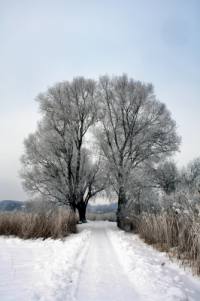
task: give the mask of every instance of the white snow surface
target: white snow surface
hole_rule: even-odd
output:
[[[74,300],[74,296],[78,277],[79,276],[81,263],[85,255],[84,252],[88,247],[90,232],[89,230],[85,230],[78,234],[74,234],[64,240],[54,240],[50,239],[44,240],[39,239],[35,240],[22,240],[18,238],[0,238],[0,301],[61,301],[65,300],[69,301]]]
[[[119,230],[113,222],[91,222],[79,226],[79,233],[70,236],[63,240],[23,240],[16,238],[0,237],[0,301],[98,301],[162,301],[200,301],[200,279],[193,276],[189,270],[185,270],[176,263],[172,263],[165,254],[159,252],[147,245],[136,235]]]

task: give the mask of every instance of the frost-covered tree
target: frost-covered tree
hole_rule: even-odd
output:
[[[85,220],[85,209],[90,198],[103,189],[104,181],[99,181],[98,177],[102,178],[101,173],[101,160],[97,163],[92,160],[91,152],[86,148],[85,137],[88,132],[97,120],[97,114],[98,110],[96,92],[96,84],[93,80],[81,78],[77,78],[70,82],[65,82],[59,83],[48,89],[47,92],[41,94],[37,97],[42,115],[42,118],[36,132],[28,137],[25,141],[25,153],[22,159],[23,167],[22,176],[25,188],[34,193],[39,193],[49,199],[70,205],[73,209],[78,208],[81,220]]]
[[[160,163],[159,165],[155,167],[151,167],[148,171],[149,177],[151,178],[152,182],[152,184],[162,189],[166,194],[171,194],[169,193],[175,192],[177,186],[180,180],[179,177],[179,173],[175,163],[172,161],[167,160],[165,161]]]
[[[187,190],[191,193],[196,193],[200,194],[200,158],[196,158],[190,162],[184,170],[183,168],[181,175],[181,179],[182,189],[189,189]]]
[[[160,209],[158,187],[155,183],[152,182],[152,175],[149,174],[150,167],[148,166],[151,164],[144,164],[144,163],[137,167],[132,170],[125,187],[127,194],[126,193],[127,198],[127,202],[126,209],[127,215],[133,214],[137,215],[143,212],[156,212]]]
[[[128,200],[127,197],[126,183],[129,182],[129,178],[134,169],[139,166],[147,160],[151,159],[151,161],[157,162],[161,159],[175,152],[178,148],[180,140],[176,133],[176,125],[165,105],[157,100],[154,94],[152,85],[142,83],[129,78],[125,75],[117,77],[111,78],[107,76],[100,78],[99,87],[99,100],[101,104],[101,124],[98,136],[101,149],[107,161],[107,166],[112,176],[113,184],[118,195],[118,211],[117,218],[119,227],[122,227],[123,212]]]
[[[123,213],[131,193],[131,184],[134,188],[135,193],[141,186],[137,184],[136,175],[147,162],[156,163],[178,149],[179,139],[176,134],[176,126],[164,104],[160,103],[154,95],[152,85],[133,80],[125,76],[110,78],[106,76],[100,78],[98,84],[93,80],[81,78],[77,78],[70,82],[58,83],[37,97],[40,107],[42,118],[36,132],[28,137],[25,142],[25,152],[22,159],[23,165],[22,176],[26,189],[35,193],[39,193],[49,199],[70,205],[73,209],[78,208],[81,220],[85,220],[85,211],[89,198],[93,197],[96,193],[104,189],[107,181],[111,182],[118,196],[118,225],[121,226],[121,221],[123,217]],[[97,136],[101,152],[100,156],[94,160],[91,154],[94,150],[88,148],[85,137],[93,127],[97,128]]]

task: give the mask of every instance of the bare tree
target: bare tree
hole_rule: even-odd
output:
[[[103,185],[97,185],[100,167],[99,163],[93,163],[91,153],[86,147],[84,138],[97,119],[96,84],[94,81],[81,78],[77,78],[70,82],[65,82],[59,83],[48,89],[46,93],[40,94],[37,98],[43,116],[36,133],[30,135],[25,141],[25,153],[22,159],[23,166],[22,177],[24,180],[24,185],[26,189],[35,193],[39,193],[50,199],[65,204],[69,204],[73,209],[78,208],[81,220],[85,219],[83,212],[80,208],[85,208],[89,199],[99,191],[103,189]]]
[[[118,196],[118,225],[121,226],[121,220],[129,197],[130,185],[136,185],[134,171],[143,166],[149,161],[158,163],[160,159],[166,157],[178,149],[180,140],[176,133],[176,126],[164,104],[160,103],[153,93],[153,86],[129,79],[125,76],[110,78],[106,76],[100,78],[98,85],[91,79],[77,78],[70,82],[58,83],[36,98],[43,116],[36,132],[28,137],[25,142],[25,153],[22,159],[23,165],[22,176],[26,189],[35,193],[39,193],[49,199],[69,205],[74,209],[78,209],[81,220],[85,221],[85,211],[89,199],[104,189],[109,179]],[[97,128],[97,135],[101,151],[99,158],[93,159],[91,152],[87,147],[85,137],[93,127]]]
[[[85,222],[86,220],[86,210],[88,203],[88,201],[92,198],[93,198],[99,193],[106,189],[109,183],[109,176],[104,165],[104,162],[99,160],[99,161],[95,163],[91,163],[91,161],[88,161],[89,164],[87,168],[85,168],[85,175],[82,175],[82,182],[83,180],[84,184],[79,186],[83,188],[80,191],[81,196],[79,201],[76,206],[76,209],[77,207],[79,213],[80,221]]]
[[[112,176],[113,180],[113,184],[118,195],[118,212],[117,219],[119,228],[122,226],[123,213],[127,203],[127,197],[126,184],[130,176],[134,169],[147,160],[151,159],[152,161],[157,162],[162,158],[167,156],[178,149],[180,140],[176,133],[176,125],[165,105],[157,100],[154,94],[152,85],[139,82],[129,78],[125,75],[112,78],[105,76],[101,78],[98,86],[99,94],[98,96],[101,103],[101,126],[99,126],[99,132],[98,136],[100,146],[104,155],[107,160],[107,165]]]

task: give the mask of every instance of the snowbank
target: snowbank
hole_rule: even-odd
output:
[[[89,242],[90,230],[85,230],[78,234],[74,234],[62,241],[49,239],[45,240],[23,240],[16,238],[0,238],[0,300],[5,301],[54,301],[73,300],[74,290],[76,289],[77,279],[82,261],[84,257],[84,251]]]

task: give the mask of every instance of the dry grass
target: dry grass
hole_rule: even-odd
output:
[[[76,221],[75,214],[71,211],[64,209],[64,210],[60,208],[56,210],[47,212],[37,213],[16,212],[14,213],[0,213],[0,235],[11,235],[19,237],[25,239],[29,239],[44,238],[42,239],[51,238],[61,238],[67,236],[68,234],[76,232]]]
[[[182,261],[183,264],[187,264],[193,269],[194,273],[200,275],[200,221],[199,217],[193,215],[170,213],[165,212],[165,213],[155,215],[146,213],[140,216],[139,223],[137,223],[137,231],[141,237],[149,244],[151,244],[161,251],[169,252],[170,256],[175,256]]]

